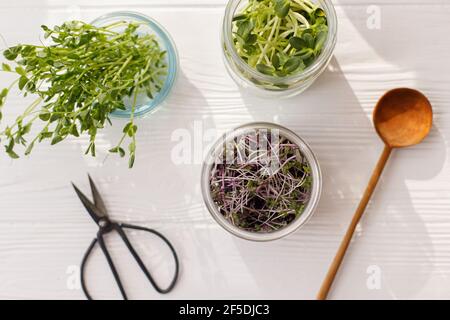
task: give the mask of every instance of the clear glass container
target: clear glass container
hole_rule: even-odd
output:
[[[91,24],[97,26],[103,26],[122,21],[133,22],[137,22],[142,24],[137,31],[140,34],[154,34],[162,49],[167,52],[166,56],[168,68],[168,74],[161,91],[156,94],[153,99],[148,98],[145,94],[138,96],[137,105],[134,114],[136,117],[155,112],[160,105],[164,102],[171,92],[177,78],[179,70],[179,60],[177,50],[174,42],[169,34],[158,22],[151,18],[136,12],[121,11],[119,12],[113,12],[102,16],[94,20]],[[131,99],[126,99],[125,104],[128,110],[117,110],[111,114],[116,117],[129,117],[131,113]],[[120,32],[121,27],[112,30]]]
[[[247,92],[262,96],[278,98],[286,98],[294,96],[303,92],[319,77],[329,64],[337,41],[337,18],[335,10],[331,0],[313,0],[312,2],[316,3],[325,11],[328,21],[328,36],[321,53],[313,63],[303,71],[299,73],[284,77],[266,75],[261,73],[247,64],[238,54],[234,45],[232,32],[233,24],[233,17],[240,12],[241,12],[249,0],[229,0],[224,16],[222,30],[222,43],[223,55],[227,71],[236,83]]]
[[[206,156],[202,169],[201,184],[203,198],[207,208],[214,219],[226,230],[234,235],[247,240],[256,241],[270,241],[282,238],[290,234],[306,224],[314,212],[319,202],[322,186],[322,176],[319,164],[312,150],[305,141],[292,131],[284,127],[271,123],[257,122],[259,123],[250,123],[239,127],[225,134],[219,139],[216,142]],[[254,132],[259,129],[274,130],[278,130],[280,136],[285,137],[300,148],[301,153],[305,156],[311,168],[312,186],[310,198],[302,214],[289,224],[281,229],[270,232],[252,232],[244,230],[230,223],[226,219],[220,212],[211,195],[210,180],[212,167],[216,163],[217,155],[221,154],[226,143],[244,135]]]

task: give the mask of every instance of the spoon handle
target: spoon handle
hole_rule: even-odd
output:
[[[393,149],[385,144],[384,150],[375,168],[367,187],[345,235],[324,280],[317,296],[317,300],[324,300],[326,299],[335,277],[342,262],[355,230],[364,212],[386,164]]]

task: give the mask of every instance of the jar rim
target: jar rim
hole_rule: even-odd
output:
[[[271,241],[283,238],[287,236],[306,224],[312,216],[319,202],[322,188],[322,175],[319,163],[310,146],[298,135],[285,127],[273,123],[265,122],[253,122],[235,128],[227,132],[218,139],[207,154],[203,164],[201,180],[201,186],[203,199],[207,208],[214,219],[220,226],[232,234],[246,240],[261,242]],[[311,167],[312,181],[312,189],[311,196],[302,214],[289,224],[281,229],[270,232],[260,233],[247,231],[231,224],[225,218],[219,211],[218,207],[213,201],[210,190],[210,174],[218,150],[223,148],[223,142],[228,141],[249,131],[257,129],[279,130],[280,134],[284,136],[300,147],[301,152],[306,158]]]
[[[222,41],[224,42],[226,49],[232,57],[233,61],[254,78],[259,81],[278,84],[283,82],[296,81],[308,78],[320,70],[322,66],[328,62],[332,55],[337,42],[337,33],[338,25],[336,12],[331,0],[316,0],[325,12],[327,16],[329,29],[324,49],[311,65],[301,72],[288,76],[282,77],[267,75],[261,73],[247,64],[239,55],[235,47],[232,35],[232,23],[235,12],[239,4],[243,1],[249,1],[247,0],[230,0],[227,4],[223,21],[223,31],[222,33],[223,37]]]

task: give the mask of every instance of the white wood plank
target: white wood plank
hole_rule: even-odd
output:
[[[70,266],[78,264],[96,229],[72,191],[70,180],[88,190],[86,173],[90,172],[98,182],[114,218],[153,227],[163,232],[173,241],[181,256],[182,274],[176,290],[168,296],[160,296],[144,285],[139,273],[122,253],[119,243],[113,240],[114,251],[130,282],[128,287],[134,297],[154,299],[228,298],[313,299],[316,292],[363,191],[382,146],[372,128],[370,116],[377,99],[384,91],[397,86],[412,86],[423,90],[431,99],[435,112],[435,129],[423,145],[395,153],[351,247],[333,293],[332,298],[391,299],[450,298],[450,215],[450,169],[447,158],[450,129],[450,67],[447,62],[450,46],[448,42],[450,6],[447,1],[369,1],[382,9],[382,30],[369,30],[366,25],[368,1],[362,2],[349,0],[336,2],[340,22],[339,43],[330,68],[309,91],[295,99],[275,101],[247,96],[239,90],[228,76],[222,64],[219,33],[224,1],[118,1],[22,1],[0,5],[0,32],[8,43],[37,41],[40,24],[55,24],[70,18],[78,18],[88,21],[108,11],[129,8],[155,17],[169,30],[177,43],[181,58],[182,74],[168,103],[157,113],[140,121],[137,164],[133,170],[128,170],[125,162],[110,156],[104,163],[105,153],[120,135],[122,121],[118,120],[100,135],[99,156],[95,159],[82,156],[87,139],[71,140],[55,147],[39,145],[30,159],[13,161],[0,153],[0,298],[32,298],[83,299],[82,291],[68,288]],[[318,211],[306,227],[286,239],[267,244],[249,243],[232,237],[216,225],[203,205],[199,183],[201,164],[177,165],[171,161],[171,152],[176,143],[170,139],[174,130],[184,128],[193,134],[195,126],[217,130],[217,135],[237,125],[255,120],[277,122],[294,130],[308,141],[317,154],[324,173],[324,191]],[[90,275],[95,294],[101,297],[114,297],[110,277],[99,255],[91,266]],[[367,267],[378,265],[383,273],[381,290],[369,290],[366,285]],[[12,120],[26,106],[22,98],[12,96],[5,108],[5,122]],[[158,274],[168,276],[154,250],[142,248]],[[139,244],[157,245],[145,237],[136,237]],[[12,79],[0,74],[0,84],[5,85]],[[419,20],[424,22],[421,28],[415,27]]]

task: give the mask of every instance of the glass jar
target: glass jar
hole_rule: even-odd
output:
[[[312,2],[318,3],[321,8],[325,11],[328,23],[328,36],[321,53],[311,65],[301,72],[285,77],[280,77],[263,74],[250,66],[238,55],[234,44],[232,31],[233,25],[233,17],[240,12],[241,12],[249,0],[230,0],[227,5],[224,17],[222,31],[222,43],[223,55],[227,71],[236,83],[245,90],[258,95],[280,98],[286,98],[294,96],[301,93],[309,87],[327,67],[331,59],[337,40],[337,16],[333,5],[330,0],[317,0]]]
[[[166,56],[168,68],[168,73],[163,86],[159,92],[155,95],[153,99],[148,98],[146,94],[138,95],[137,103],[134,114],[136,117],[155,112],[158,106],[162,104],[169,95],[176,81],[179,70],[179,60],[177,50],[174,42],[168,32],[157,22],[151,18],[136,12],[121,11],[119,12],[113,12],[102,16],[94,20],[91,24],[97,26],[103,26],[122,21],[131,22],[137,22],[142,24],[137,31],[138,34],[154,34],[162,50],[167,51]],[[131,113],[131,105],[132,103],[131,98],[125,101],[126,110],[116,110],[110,115],[117,117],[129,118]],[[120,32],[121,27],[112,30]]]
[[[239,127],[227,133],[218,139],[206,156],[202,169],[201,184],[203,199],[210,213],[217,223],[226,230],[234,235],[247,240],[256,241],[269,241],[282,238],[297,230],[307,222],[313,214],[318,204],[320,197],[322,185],[322,177],[320,167],[316,157],[311,149],[305,141],[292,131],[284,127],[271,123],[257,122],[259,123],[250,123]],[[224,147],[227,143],[245,135],[253,133],[261,129],[271,131],[276,130],[280,136],[283,136],[298,146],[301,153],[307,160],[311,169],[312,182],[310,199],[308,201],[303,212],[293,221],[281,229],[270,232],[252,232],[244,230],[230,223],[226,219],[220,212],[218,207],[212,198],[210,182],[211,171],[217,159],[217,155],[221,154]]]

